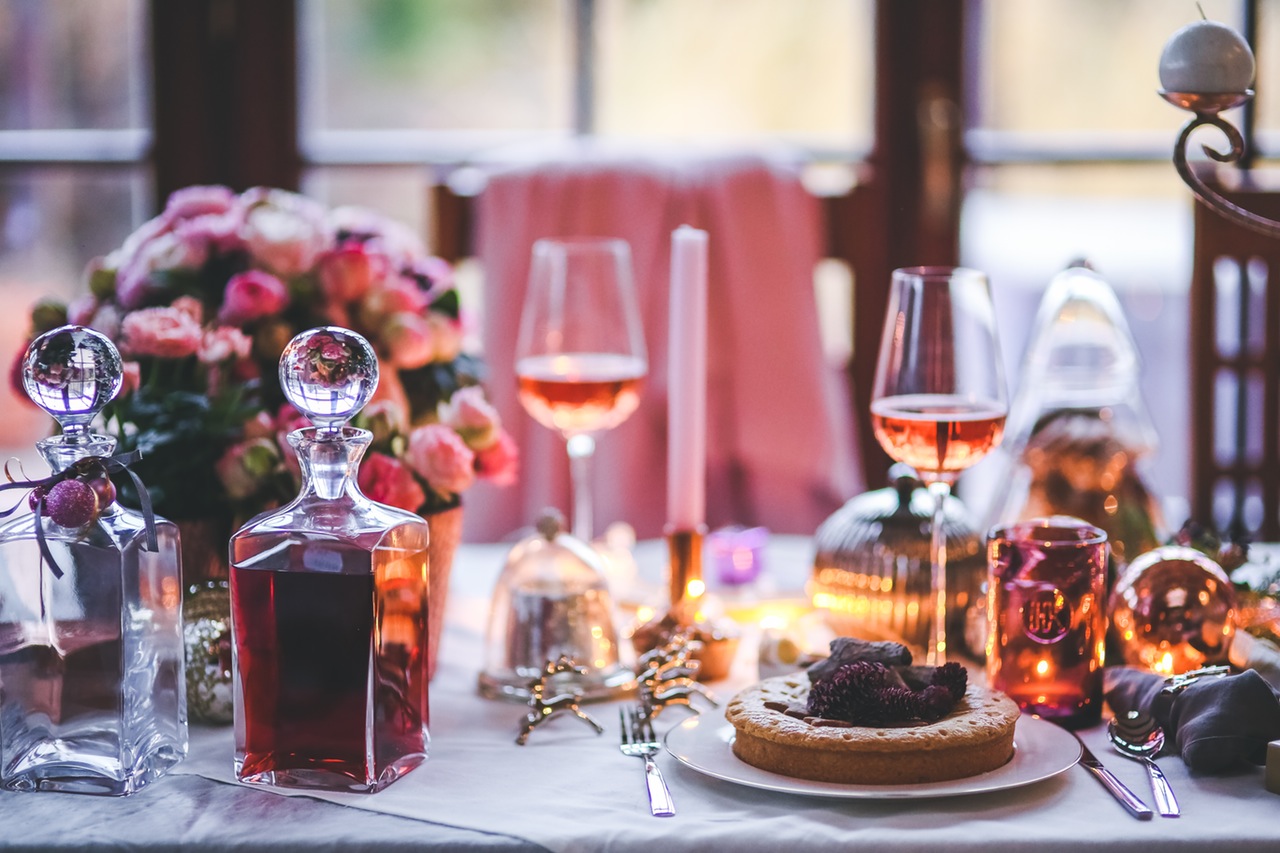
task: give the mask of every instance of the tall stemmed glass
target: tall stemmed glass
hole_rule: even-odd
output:
[[[1008,403],[989,283],[985,274],[968,268],[919,267],[894,270],[871,404],[872,425],[878,442],[893,459],[913,466],[935,500],[931,534],[932,637],[925,662],[939,666],[946,658],[946,554],[943,524],[945,502],[956,477],[998,445],[1003,432]]]
[[[624,240],[611,238],[540,239],[533,247],[529,285],[525,298],[515,356],[520,401],[528,413],[543,426],[559,431],[566,441],[571,467],[573,495],[572,535],[589,542],[592,536],[591,464],[597,434],[623,423],[638,407],[641,384],[647,372],[647,358],[634,289],[629,245]]]

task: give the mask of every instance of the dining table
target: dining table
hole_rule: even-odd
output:
[[[723,714],[725,700],[760,677],[760,651],[770,635],[758,620],[739,625],[741,639],[728,678],[708,685],[720,704],[665,708],[656,721],[659,738],[690,729],[722,733],[699,747],[712,758],[696,767],[666,751],[656,756],[676,806],[672,817],[651,817],[642,762],[619,751],[618,710],[633,697],[582,705],[604,732],[567,715],[538,727],[523,746],[515,741],[527,707],[515,702],[482,698],[476,684],[484,662],[489,602],[511,545],[462,544],[453,565],[439,667],[430,685],[430,752],[425,763],[377,794],[316,793],[237,784],[232,773],[233,727],[192,724],[187,760],[133,796],[116,798],[57,793],[0,792],[0,850],[20,850],[381,851],[439,850],[556,851],[880,850],[885,851],[1116,851],[1213,849],[1217,853],[1280,850],[1280,797],[1265,790],[1263,768],[1247,766],[1223,775],[1193,775],[1176,754],[1159,760],[1181,804],[1182,817],[1137,821],[1072,756],[1036,768],[1034,748],[1023,776],[999,787],[970,784],[875,789],[763,782],[731,755]],[[810,537],[771,535],[764,551],[762,573],[750,589],[722,590],[732,606],[749,597],[758,614],[778,602],[778,613],[794,613],[813,565]],[[616,579],[619,628],[624,632],[635,608],[662,591],[666,549],[661,541],[642,541]],[[1078,732],[1082,740],[1125,784],[1151,803],[1145,769],[1109,748],[1104,725]]]

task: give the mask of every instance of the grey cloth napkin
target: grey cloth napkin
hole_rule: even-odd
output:
[[[1166,730],[1166,752],[1171,741],[1191,771],[1206,773],[1226,772],[1244,763],[1265,764],[1267,743],[1280,738],[1280,699],[1273,688],[1253,669],[1238,674],[1197,680],[1174,696],[1160,694],[1165,680],[1160,676],[1130,668],[1109,668],[1105,673],[1106,700],[1117,717],[1131,710],[1147,711]]]

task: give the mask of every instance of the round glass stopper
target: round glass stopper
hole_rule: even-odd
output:
[[[81,326],[63,326],[38,336],[29,346],[23,362],[22,377],[24,389],[33,402],[57,420],[66,435],[84,434],[100,410],[115,397],[121,387],[123,375],[121,356],[113,343],[101,333]]]
[[[329,326],[303,332],[293,338],[283,351],[279,365],[280,383],[288,400],[323,431],[336,431],[365,406],[376,389],[378,381],[378,363],[373,349],[364,337],[347,329]]]

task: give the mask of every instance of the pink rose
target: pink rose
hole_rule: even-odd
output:
[[[114,339],[118,337],[121,329],[121,318],[120,311],[113,305],[108,303],[99,307],[91,319],[86,325],[93,329],[102,333],[108,337]]]
[[[206,250],[215,250],[219,253],[225,254],[243,247],[244,243],[240,233],[244,223],[244,212],[238,208],[222,213],[209,213],[176,223],[174,227],[174,232],[178,239],[184,242]]]
[[[122,361],[122,385],[119,393],[121,397],[137,390],[141,384],[141,375],[139,362],[134,361]]]
[[[238,360],[248,358],[252,347],[252,340],[236,327],[228,326],[219,326],[205,332],[198,355],[200,361],[207,364],[217,364],[233,359]]]
[[[454,282],[454,275],[452,266],[445,260],[436,256],[428,256],[415,260],[411,267],[413,275],[421,278],[427,283],[429,292],[434,297],[450,289]]]
[[[131,355],[167,358],[181,358],[195,354],[200,346],[202,335],[201,327],[189,315],[170,307],[158,307],[139,310],[126,315],[122,323],[123,348]]]
[[[426,318],[428,324],[432,331],[433,345],[434,352],[431,361],[442,362],[449,362],[454,360],[460,355],[462,348],[462,333],[461,324],[446,315],[434,312],[429,312]]]
[[[271,414],[265,411],[258,411],[252,418],[245,422],[243,429],[245,439],[262,438],[273,438],[277,430],[275,420]]]
[[[341,239],[348,237],[363,243],[368,251],[384,255],[390,262],[393,269],[410,265],[415,259],[425,255],[425,250],[419,236],[404,224],[369,209],[353,206],[344,206],[332,210],[327,216],[327,224],[331,232]]]
[[[204,307],[200,300],[194,297],[188,296],[181,296],[174,300],[171,307],[189,316],[198,324],[202,324],[204,317]]]
[[[231,500],[242,500],[251,496],[258,491],[262,483],[271,473],[281,458],[276,444],[267,439],[258,438],[236,444],[229,448],[215,464],[215,472]]]
[[[504,431],[500,431],[495,441],[488,447],[476,453],[475,465],[477,474],[481,477],[503,487],[511,485],[517,480],[519,455],[517,446],[509,434]]]
[[[376,445],[389,440],[394,436],[406,432],[408,428],[408,418],[404,407],[389,399],[383,399],[368,403],[357,418],[357,425],[373,434],[373,441]]]
[[[406,466],[394,458],[382,453],[369,453],[362,461],[358,472],[357,483],[361,491],[372,500],[414,512],[426,502],[425,492]]]
[[[406,312],[399,312],[390,317],[380,331],[380,337],[388,356],[389,363],[394,367],[400,369],[412,369],[422,367],[431,361],[435,353],[435,342],[432,329],[427,320],[418,315]]]
[[[238,203],[238,198],[232,190],[224,186],[212,185],[201,186],[197,185],[183,188],[175,191],[169,196],[162,217],[171,222],[211,214],[224,214],[234,209]]]
[[[170,230],[141,245],[136,253],[119,272],[117,278],[117,300],[126,308],[136,308],[145,304],[162,287],[154,273],[177,269],[196,270],[203,266],[208,256],[208,246],[182,240]]]
[[[361,302],[358,311],[361,322],[369,328],[377,328],[388,316],[399,313],[421,315],[426,311],[428,302],[425,294],[415,281],[397,277],[384,280],[369,291]]]
[[[67,308],[67,322],[74,325],[89,326],[98,308],[97,298],[91,294],[84,294],[71,301]]]
[[[442,493],[461,493],[471,486],[474,480],[475,454],[454,430],[442,424],[429,424],[413,430],[410,434],[405,458],[409,466],[435,490]]]
[[[271,274],[256,270],[250,270],[231,277],[226,286],[222,308],[219,313],[219,320],[225,324],[240,325],[258,319],[278,314],[288,305],[288,292],[283,282]]]
[[[449,400],[438,407],[438,416],[441,422],[458,432],[469,447],[478,451],[489,447],[499,438],[500,417],[497,411],[485,398],[483,389],[478,386],[467,386],[456,391]]]
[[[349,243],[325,255],[320,262],[319,272],[321,288],[327,300],[339,303],[354,302],[364,297],[375,281],[385,276],[387,269],[386,258],[378,254],[368,252],[361,244]]]
[[[324,207],[306,197],[281,190],[255,188],[248,191],[241,197],[248,210],[240,234],[253,257],[276,274],[287,277],[297,275],[310,270],[332,241],[324,224]]]

